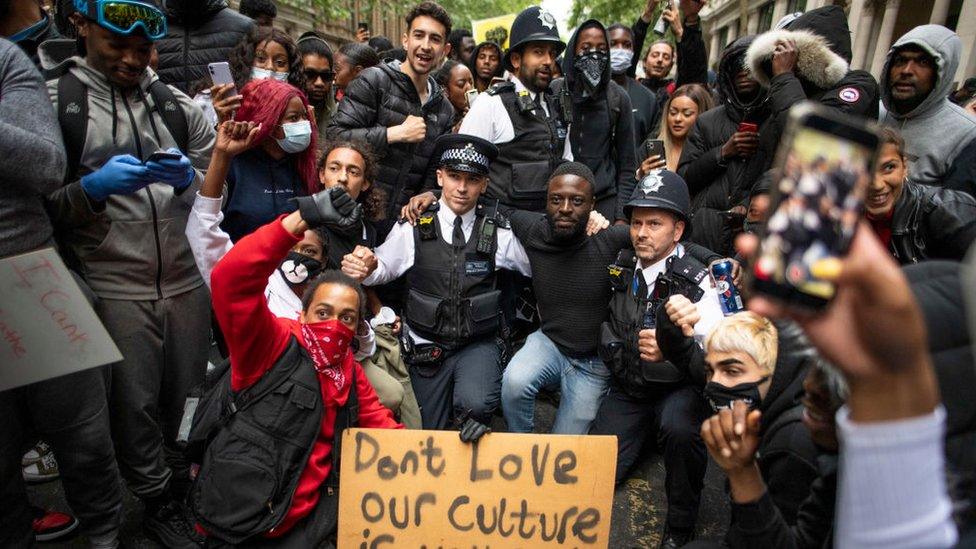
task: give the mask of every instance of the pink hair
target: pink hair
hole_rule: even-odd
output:
[[[308,111],[309,105],[306,95],[300,90],[290,84],[270,78],[260,80],[251,80],[241,89],[242,103],[234,118],[239,121],[249,121],[262,124],[255,141],[258,145],[268,139],[278,126],[291,98],[297,96]],[[314,117],[309,116],[312,131],[310,145],[305,151],[292,155],[300,177],[305,184],[306,192],[311,195],[321,189],[316,168],[317,128]]]

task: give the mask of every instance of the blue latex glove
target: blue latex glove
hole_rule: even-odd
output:
[[[187,187],[192,183],[195,173],[189,158],[182,154],[180,150],[176,148],[170,148],[165,151],[168,152],[181,155],[180,160],[164,160],[157,162],[147,162],[145,164],[154,180],[174,187],[177,191],[181,191]]]
[[[86,194],[95,201],[104,201],[112,194],[130,194],[139,190],[155,180],[149,170],[140,160],[129,154],[113,156],[99,169],[81,178],[80,183]]]

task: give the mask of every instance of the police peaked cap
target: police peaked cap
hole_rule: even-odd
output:
[[[690,227],[690,197],[686,182],[677,174],[665,169],[651,171],[637,183],[632,196],[623,209],[625,215],[629,218],[633,208],[638,207],[654,208],[667,210],[677,215]]]
[[[505,51],[503,62],[504,68],[512,73],[514,69],[510,61],[512,52],[519,51],[521,47],[530,42],[549,42],[555,45],[555,57],[559,56],[567,45],[560,39],[556,20],[552,14],[538,6],[532,6],[519,13],[512,25],[509,40],[509,49]]]
[[[487,140],[472,135],[447,133],[441,136],[436,140],[431,158],[436,167],[444,167],[456,170],[485,176],[489,175],[490,163],[498,157],[498,150],[496,146]]]

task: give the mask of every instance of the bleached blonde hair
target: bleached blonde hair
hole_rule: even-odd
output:
[[[745,311],[726,317],[719,321],[705,340],[705,352],[718,352],[727,353],[740,352],[748,355],[753,358],[762,369],[772,375],[775,369],[778,347],[778,333],[776,327],[766,318],[750,311]]]

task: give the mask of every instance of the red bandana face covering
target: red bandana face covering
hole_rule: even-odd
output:
[[[341,366],[355,333],[336,319],[326,321],[302,324],[301,329],[307,348],[314,362],[316,371],[324,374],[332,380],[337,389],[341,389],[346,381]]]

